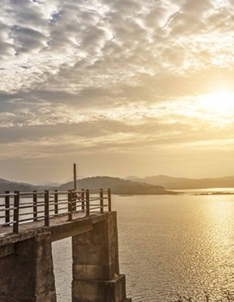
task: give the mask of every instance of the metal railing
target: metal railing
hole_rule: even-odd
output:
[[[98,191],[82,190],[59,191],[57,190],[51,191],[47,190],[43,191],[23,192],[16,191],[12,193],[6,190],[4,194],[0,194],[0,227],[12,227],[12,233],[19,233],[19,226],[20,224],[44,220],[44,226],[49,226],[51,218],[61,215],[67,215],[69,221],[73,220],[73,213],[82,213],[85,217],[97,213],[111,212],[111,193],[110,189],[105,190],[101,189]]]

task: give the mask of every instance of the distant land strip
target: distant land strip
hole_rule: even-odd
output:
[[[99,176],[83,178],[77,180],[77,189],[85,189],[96,190],[102,188],[109,188],[112,190],[112,194],[127,195],[166,195],[164,194],[176,195],[184,192],[175,192],[172,190],[198,189],[217,188],[234,188],[234,176],[229,176],[220,178],[194,179],[176,177],[172,177],[164,175],[160,175],[158,176],[154,176],[142,178],[131,176],[125,179],[121,178],[105,176]],[[47,189],[51,190],[55,189],[64,190],[73,189],[73,181],[58,185],[50,183],[41,185],[34,185],[27,183],[12,181],[0,178],[0,192],[2,193],[8,190],[11,191],[19,191],[23,192],[35,190],[42,190]],[[225,191],[212,191],[212,189],[208,192],[196,192],[196,195],[217,195],[232,194],[232,192]]]

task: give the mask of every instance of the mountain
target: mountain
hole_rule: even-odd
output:
[[[44,182],[40,182],[37,186],[44,187],[49,187],[47,188],[53,187],[58,188],[56,187],[60,186],[61,183],[49,181],[42,181]]]
[[[27,192],[31,192],[34,190],[42,191],[45,190],[52,190],[57,189],[58,185],[57,183],[51,183],[53,182],[41,184],[39,185],[35,185],[27,183],[11,181],[4,179],[0,178],[0,194],[5,192],[6,191],[15,192],[13,191]]]
[[[110,177],[102,177],[91,177],[82,179],[77,181],[77,189],[83,189],[98,190],[101,188],[105,189],[110,188],[113,194],[173,194],[173,192],[166,191],[162,186],[153,185],[144,183],[133,182],[133,181]],[[65,184],[56,187],[54,186],[51,187],[50,185],[56,185],[53,183],[49,183],[37,185],[38,186],[26,183],[22,183],[11,181],[4,179],[0,179],[0,193],[4,193],[6,190],[11,192],[15,191],[26,192],[30,192],[34,190],[39,190],[41,191],[45,189],[51,190],[56,189],[64,191],[64,190],[68,190],[73,188],[73,181],[70,181]]]
[[[6,191],[11,191],[9,192],[17,191],[26,192],[30,192],[38,188],[30,184],[26,183],[22,183],[11,181],[4,179],[0,178],[0,193],[4,193]]]
[[[147,183],[153,185],[157,185],[162,186],[166,189],[181,189],[194,189],[215,188],[221,187],[223,188],[234,187],[234,176],[230,176],[218,178],[204,178],[198,179],[182,178],[172,177],[164,175],[160,175],[158,176],[154,176],[142,178],[137,180],[139,182]]]
[[[141,182],[141,178],[134,176],[129,176],[124,179],[128,180],[138,182],[138,181]]]
[[[94,190],[111,188],[113,194],[175,194],[175,192],[171,192],[166,190],[174,190],[214,188],[225,188],[234,187],[234,176],[230,176],[218,178],[210,178],[194,179],[179,177],[172,177],[164,175],[160,175],[156,176],[151,176],[143,178],[132,176],[130,176],[126,179],[103,176],[84,178],[77,181],[77,189],[89,189]],[[15,182],[0,178],[0,193],[3,193],[7,190],[12,191],[30,192],[34,190],[42,190],[46,189],[51,190],[55,189],[64,190],[73,189],[73,180],[59,186],[55,183],[48,182],[38,185],[34,185],[26,183]]]
[[[91,177],[82,179],[77,181],[77,190],[83,189],[98,190],[101,188],[105,189],[110,188],[113,194],[131,194],[135,195],[142,194],[142,195],[149,194],[176,194],[173,192],[167,191],[161,186],[143,183],[134,182],[129,180],[123,180],[125,179],[103,176],[99,176],[95,177]],[[73,182],[69,182],[64,184],[59,187],[59,190],[68,190],[73,188]]]

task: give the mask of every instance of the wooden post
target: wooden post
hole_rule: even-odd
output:
[[[37,190],[34,190],[33,193],[33,217],[34,221],[37,221]]]
[[[85,197],[85,192],[83,188],[81,191],[81,199],[82,205],[81,203],[82,212],[86,211],[85,210],[85,201],[84,203]]]
[[[45,226],[49,226],[49,190],[45,190],[44,193],[44,224]]]
[[[90,190],[86,189],[86,215],[89,216],[90,214],[90,201],[89,197],[90,193],[89,195],[89,191]]]
[[[75,212],[76,210],[76,203],[77,195],[75,194],[78,194],[74,191],[72,191],[71,194],[71,206],[72,204],[71,210]]]
[[[103,213],[104,212],[104,208],[103,195],[103,189],[100,189],[100,213]]]
[[[111,190],[109,187],[108,192],[108,211],[111,212],[112,211],[111,204]]]
[[[54,213],[57,214],[58,214],[58,190],[54,190]]]
[[[74,162],[73,167],[73,191],[71,195],[71,200],[72,206],[71,210],[73,211],[76,211],[76,193],[77,187],[76,183],[77,177],[76,165]]]
[[[14,218],[13,229],[13,233],[19,233],[19,212],[20,196],[20,192],[18,191],[13,192],[15,193],[14,198],[14,216],[13,214]]]
[[[72,191],[69,190],[68,193],[68,220],[71,221],[72,219],[72,195],[73,195]]]
[[[10,209],[9,211],[10,205],[10,195],[9,197],[10,192],[9,191],[5,191],[5,195],[6,193],[5,198],[5,222],[7,225],[10,221]]]
[[[74,182],[73,188],[75,192],[77,188],[76,183],[76,177],[77,179],[76,174],[76,165],[74,162],[73,167],[73,184]]]

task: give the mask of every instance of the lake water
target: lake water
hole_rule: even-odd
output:
[[[202,195],[198,196],[187,194],[175,196],[135,196],[125,197],[113,196],[113,209],[117,210],[118,218],[119,249],[120,261],[120,272],[126,274],[128,296],[133,298],[133,302],[164,302],[177,301],[177,294],[194,297],[199,301],[205,301],[203,292],[208,292],[214,301],[223,295],[225,291],[234,289],[234,195]],[[54,260],[58,302],[71,302],[70,294],[71,272],[71,253],[70,238],[53,244]]]

